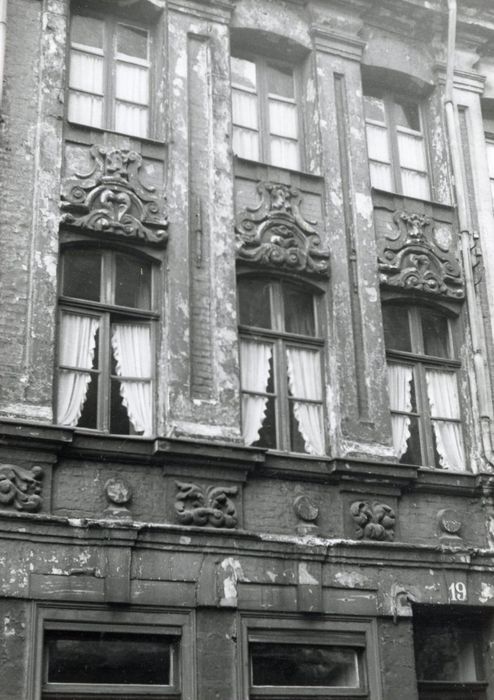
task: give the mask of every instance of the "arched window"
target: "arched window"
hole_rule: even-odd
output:
[[[146,259],[111,250],[67,248],[62,256],[58,361],[57,422],[62,425],[75,426],[118,434],[151,435],[153,431],[153,383],[154,363],[153,320],[157,318],[154,301],[153,264]]]
[[[244,277],[239,280],[239,307],[241,355],[242,416],[244,439],[247,444],[294,452],[321,455],[325,453],[323,405],[322,352],[323,343],[318,315],[318,299],[311,289],[289,281]]]
[[[388,304],[383,307],[384,332],[387,354],[393,441],[395,451],[401,462],[456,471],[465,471],[465,462],[457,374],[461,364],[456,355],[451,319],[441,311],[425,306],[411,306]]]

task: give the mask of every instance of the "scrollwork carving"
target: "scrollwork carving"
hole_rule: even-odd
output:
[[[437,227],[432,219],[422,214],[396,211],[392,218],[394,226],[388,228],[378,241],[379,264],[382,282],[390,285],[458,299],[464,298],[464,283],[461,267],[456,255],[453,235],[450,229]]]
[[[62,222],[71,227],[134,239],[142,242],[162,245],[166,243],[168,222],[155,187],[146,186],[141,182],[139,174],[142,164],[142,157],[136,151],[115,149],[95,145],[90,148],[90,155],[93,162],[92,169],[87,173],[77,173],[65,181],[62,193]]]
[[[238,492],[237,487],[211,486],[205,487],[192,483],[177,482],[176,485],[178,489],[174,505],[178,521],[186,525],[222,527],[223,528],[233,528],[237,525],[238,519],[236,507],[230,497],[236,496]]]
[[[34,512],[40,510],[42,503],[42,481],[44,474],[42,467],[34,466],[32,469],[28,470],[16,465],[4,464],[0,464],[0,507],[14,507],[19,511]]]
[[[396,517],[393,509],[386,504],[376,502],[371,503],[364,501],[356,501],[350,505],[350,513],[357,526],[356,529],[356,538],[384,541],[390,541],[394,540],[395,532],[394,532]]]
[[[256,188],[262,200],[256,207],[247,207],[238,214],[236,221],[237,258],[267,266],[320,275],[329,275],[329,251],[322,249],[319,235],[314,227],[316,222],[306,221],[300,213],[301,194],[297,188],[291,186],[272,182],[260,182]]]

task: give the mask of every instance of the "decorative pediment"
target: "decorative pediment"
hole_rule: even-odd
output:
[[[166,230],[168,222],[161,199],[156,192],[156,188],[144,185],[140,179],[139,172],[142,166],[142,156],[134,151],[116,149],[95,145],[89,149],[93,168],[87,173],[76,173],[65,181],[62,193],[62,221],[71,227],[136,240],[140,242],[165,245],[168,235]]]
[[[461,267],[456,255],[457,244],[451,227],[437,225],[433,219],[423,214],[395,211],[390,224],[385,227],[378,240],[378,253],[381,281],[389,285],[459,299],[464,297],[464,283]]]
[[[256,187],[262,201],[255,207],[247,207],[238,214],[236,220],[236,235],[237,257],[242,260],[276,268],[328,276],[329,272],[329,251],[322,249],[320,237],[314,226],[316,222],[306,221],[300,213],[301,194],[297,188],[291,186],[272,182],[262,182]]]

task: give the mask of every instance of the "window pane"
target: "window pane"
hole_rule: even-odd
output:
[[[101,266],[101,254],[98,252],[76,250],[68,252],[63,255],[63,285],[62,294],[65,296],[94,301],[101,301],[100,294]]]
[[[251,444],[255,446],[270,448],[276,448],[276,428],[275,405],[275,401],[274,397],[269,397],[266,404],[265,415],[259,434],[259,439]],[[270,382],[267,389],[272,392],[272,365],[270,371]]]
[[[442,625],[421,623],[414,629],[417,678],[422,681],[476,682],[483,679],[483,675],[478,663],[480,634],[476,632],[463,628],[455,623],[444,620]]]
[[[405,196],[413,197],[421,199],[430,199],[430,190],[427,175],[414,171],[402,170],[401,171],[402,189]]]
[[[426,163],[424,147],[424,143],[422,137],[417,137],[412,135],[399,132],[397,136],[398,142],[400,164],[402,168],[411,169],[424,172],[426,171]]]
[[[71,50],[69,86],[74,89],[96,94],[103,95],[103,73],[104,63],[103,58],[92,54],[87,54],[79,51]]]
[[[99,378],[98,375],[92,374],[91,379],[88,385],[85,403],[84,403],[81,415],[77,424],[78,427],[88,428],[93,429],[97,429],[97,416],[98,382]]]
[[[246,127],[257,131],[258,127],[257,96],[252,94],[237,90],[232,90],[232,97],[233,121],[235,125]]]
[[[380,122],[385,124],[385,112],[384,103],[382,99],[377,97],[371,96],[364,96],[364,110],[365,118]]]
[[[293,401],[289,401],[289,411],[290,445],[290,451],[298,453],[307,453],[307,450],[305,446],[305,441],[299,429],[299,422],[295,415],[295,406]]]
[[[298,143],[293,141],[277,137],[271,137],[270,147],[271,155],[271,164],[275,166],[297,170],[300,168],[299,148]]]
[[[388,137],[388,133],[386,128],[368,124],[366,128],[368,153],[370,159],[376,160],[381,162],[390,163]]]
[[[270,286],[268,282],[252,279],[244,279],[239,280],[238,288],[240,324],[248,326],[255,326],[263,328],[271,328],[271,313]]]
[[[123,62],[117,62],[116,69],[116,98],[141,105],[147,105],[149,102],[149,72],[147,68]]]
[[[259,160],[259,136],[257,132],[244,129],[238,127],[234,127],[233,132],[233,151],[238,157],[254,160]]]
[[[76,93],[71,91],[69,95],[68,116],[69,121],[102,129],[103,107],[103,102],[102,98],[95,97],[86,94]]]
[[[449,346],[449,327],[448,320],[444,315],[437,313],[432,310],[423,308],[420,313],[421,315],[423,336],[424,348],[425,354],[440,357],[450,357]]]
[[[255,63],[247,60],[234,57],[231,57],[231,79],[233,85],[254,91],[256,90],[256,68]]]
[[[123,399],[121,393],[121,382],[112,378],[111,383],[110,410],[110,433],[118,435],[127,435],[131,433],[130,425],[127,410],[123,404]]]
[[[151,265],[148,263],[144,263],[122,255],[116,255],[115,299],[116,305],[142,309],[151,309]]]
[[[269,113],[270,133],[274,135],[286,137],[294,139],[298,139],[297,107],[291,103],[279,102],[275,100],[269,100]]]
[[[316,330],[315,326],[314,303],[314,296],[309,292],[304,291],[299,287],[293,285],[283,284],[284,315],[285,319],[285,332],[301,334],[311,336],[315,336]]]
[[[386,164],[370,162],[370,175],[371,185],[376,188],[388,191],[394,191],[391,166]]]
[[[255,643],[250,645],[251,654],[252,684],[256,686],[304,686],[312,687],[316,686],[331,687],[359,687],[359,680],[357,658],[357,654],[354,649],[342,647],[319,646],[296,644],[279,644]]]
[[[418,418],[414,416],[409,416],[409,436],[406,445],[406,450],[399,461],[404,464],[418,465],[422,464]]]
[[[117,102],[115,109],[115,130],[122,133],[146,138],[148,135],[148,109],[124,103]]]
[[[411,339],[409,323],[409,317],[408,310],[400,306],[388,305],[382,306],[385,343],[387,350],[394,350],[411,352]]]
[[[491,179],[494,179],[494,141],[486,141],[486,151],[489,175]]]
[[[129,56],[147,60],[148,56],[148,33],[144,30],[134,27],[119,24],[117,27],[117,51],[122,54]]]
[[[92,17],[73,15],[71,23],[71,40],[72,42],[100,49],[103,49],[103,32],[104,26],[103,21]]]
[[[75,631],[71,632],[49,631],[45,634],[48,658],[47,677],[48,683],[116,684],[171,685],[171,661],[172,643],[168,638],[150,634],[124,634],[105,632],[89,632]]]
[[[397,126],[401,126],[419,132],[421,131],[419,105],[407,102],[402,103],[396,102],[394,106],[395,119]]]
[[[427,389],[431,411],[432,418],[450,418],[460,420],[460,414],[456,373],[446,371],[431,369],[427,369],[426,374]]]
[[[291,68],[275,66],[267,64],[267,85],[269,94],[276,95],[287,98],[294,98],[294,87],[293,72]]]

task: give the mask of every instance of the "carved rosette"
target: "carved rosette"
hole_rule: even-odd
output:
[[[322,249],[320,237],[314,227],[316,222],[305,221],[300,212],[301,194],[295,187],[271,182],[262,182],[256,187],[262,201],[255,207],[247,207],[238,214],[236,220],[236,237],[237,257],[241,260],[257,263],[261,265],[294,271],[329,276],[329,251]]]
[[[89,173],[77,173],[65,181],[62,192],[62,221],[70,227],[112,235],[142,242],[162,245],[166,244],[168,222],[163,205],[156,192],[156,188],[143,185],[138,174],[142,166],[142,157],[134,151],[108,148],[94,144],[89,151],[94,165]]]
[[[455,299],[462,299],[464,295],[464,283],[461,267],[456,255],[456,245],[451,230],[437,227],[432,219],[422,214],[396,211],[393,216],[393,226],[378,240],[378,253],[381,281],[389,285],[444,296]]]
[[[375,502],[371,503],[364,501],[356,501],[350,505],[350,513],[357,526],[355,535],[357,539],[366,539],[382,541],[394,541],[395,530],[396,517],[393,509],[386,504]]]
[[[209,526],[220,528],[232,528],[236,527],[238,520],[236,507],[230,497],[236,496],[238,492],[237,487],[211,486],[205,487],[192,483],[177,482],[176,485],[178,489],[175,499],[174,508],[179,522],[186,525]]]
[[[43,468],[35,465],[32,469],[28,470],[16,465],[2,464],[0,467],[0,508],[12,507],[20,511],[35,512],[41,508],[42,502],[42,480],[44,476]]]

